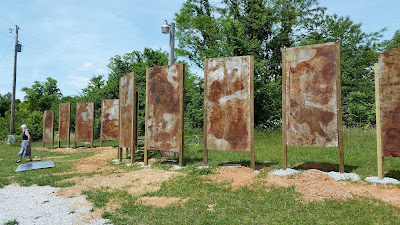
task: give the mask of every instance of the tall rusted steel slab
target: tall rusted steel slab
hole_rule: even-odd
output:
[[[236,57],[205,59],[205,81],[204,126],[205,137],[204,140],[204,151],[211,150],[249,151],[254,152],[254,101],[253,92],[254,60],[253,56],[241,56]]]
[[[43,144],[46,142],[52,142],[50,143],[54,144],[54,111],[52,110],[45,110],[43,116],[43,141],[42,139]]]
[[[380,111],[381,123],[381,145],[383,157],[400,157],[400,48],[382,52],[378,54],[378,62],[379,88]]]
[[[68,141],[69,143],[70,137],[70,111],[71,107],[69,102],[67,103],[63,103],[59,104],[59,122],[58,137],[58,141]]]
[[[146,83],[146,118],[145,151],[150,150],[162,150],[179,152],[183,154],[183,112],[184,114],[183,103],[184,75],[184,64],[172,65],[150,68],[147,70]],[[183,158],[180,157],[180,162],[183,166]]]
[[[338,147],[339,143],[339,135],[338,114],[339,108],[337,95],[340,94],[340,87],[337,82],[340,77],[340,67],[339,43],[327,43],[322,44],[285,49],[283,58],[285,58],[283,63],[286,86],[285,90],[286,102],[284,111],[286,111],[286,128],[287,146],[309,146],[332,147]]]
[[[135,124],[137,123],[135,114],[136,106],[136,81],[135,77],[136,75],[134,71],[125,76],[120,78],[119,89],[119,100],[120,114],[119,118],[120,118],[119,144],[120,148],[132,148],[135,143],[134,139],[135,135]]]
[[[104,140],[117,140],[119,136],[119,99],[106,99],[102,101],[102,105],[101,126],[101,139]]]
[[[94,104],[93,102],[89,102],[87,103],[77,103],[76,108],[76,113],[75,124],[76,122],[75,131],[75,143],[78,142],[89,142],[93,143],[93,138],[94,116]]]

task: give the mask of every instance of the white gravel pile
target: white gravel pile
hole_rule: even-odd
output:
[[[181,167],[182,166],[175,166],[174,165],[173,170],[178,170],[186,168],[185,166]]]
[[[271,174],[279,176],[295,175],[300,173],[299,172],[299,171],[293,169],[287,168],[289,169],[283,170],[283,169],[272,171]]]
[[[399,185],[400,183],[397,179],[385,177],[382,179],[377,178],[379,177],[368,177],[364,179],[366,180],[366,181],[371,183],[378,184],[392,184]]]
[[[328,175],[335,180],[347,180],[356,181],[360,181],[360,176],[354,173],[342,173],[331,171],[326,174]]]
[[[21,225],[29,225],[33,224],[38,225],[56,224],[58,225],[83,224],[80,220],[86,216],[92,207],[82,206],[80,204],[87,203],[86,199],[81,197],[65,198],[56,196],[54,193],[58,188],[54,188],[49,186],[38,186],[34,185],[29,187],[23,187],[13,184],[0,189],[0,224],[15,220]],[[93,225],[102,224],[106,224],[109,220],[102,219],[92,220],[89,224]],[[72,208],[77,208],[74,210],[70,209]]]

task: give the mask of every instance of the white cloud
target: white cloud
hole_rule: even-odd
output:
[[[90,78],[88,77],[76,76],[71,75],[67,76],[69,86],[70,85],[81,89],[87,87],[88,84],[90,80]]]
[[[95,71],[96,74],[105,74],[107,71],[105,69],[101,68],[97,68]]]
[[[77,70],[82,71],[90,71],[95,69],[95,67],[92,63],[88,62],[86,63],[85,63]]]

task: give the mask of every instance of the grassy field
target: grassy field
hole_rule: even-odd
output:
[[[163,183],[160,190],[153,192],[148,192],[138,196],[129,195],[126,191],[102,188],[85,190],[84,193],[97,209],[103,207],[110,201],[120,203],[121,207],[114,212],[104,212],[102,216],[109,219],[115,224],[399,224],[400,218],[400,209],[380,201],[371,198],[357,197],[345,201],[331,200],[307,203],[298,200],[300,195],[293,187],[274,187],[268,192],[261,182],[233,190],[223,184],[213,182],[201,175],[212,173],[220,165],[231,163],[238,163],[249,166],[250,153],[245,152],[209,151],[209,163],[212,168],[204,169],[197,169],[202,163],[202,144],[196,147],[193,143],[193,137],[187,133],[185,139],[185,158],[186,168],[178,172],[186,174],[174,178]],[[0,187],[15,182],[27,186],[34,184],[61,187],[72,186],[74,182],[56,183],[58,181],[77,176],[89,177],[101,172],[83,173],[73,173],[74,159],[89,157],[95,154],[91,152],[61,153],[55,150],[41,151],[33,151],[33,156],[54,157],[56,168],[15,173],[18,145],[12,146],[0,145],[0,183]],[[347,172],[357,173],[363,178],[370,176],[377,176],[375,131],[355,128],[345,128],[344,136],[345,168]],[[269,171],[282,168],[281,137],[281,132],[277,131],[268,132],[256,132],[255,141],[256,164],[268,165],[259,173],[258,177],[266,177]],[[302,170],[308,165],[320,168],[337,168],[339,159],[337,148],[300,148],[288,147],[288,163],[289,167]],[[136,199],[144,196],[157,196],[189,198],[184,204],[177,204],[160,208],[135,204]],[[394,158],[385,158],[385,165],[386,176],[400,179],[400,159]],[[116,165],[110,163],[115,169],[128,171],[141,170],[137,166],[129,167],[120,164]],[[154,163],[151,167],[165,170],[170,168],[166,163]],[[41,143],[34,143],[33,148],[41,146]],[[209,210],[209,205],[213,205],[213,210]],[[67,175],[59,173],[70,171]],[[161,157],[156,153],[153,157]]]

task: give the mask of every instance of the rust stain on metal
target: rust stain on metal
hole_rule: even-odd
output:
[[[91,142],[93,137],[94,114],[94,105],[93,101],[88,103],[77,103],[76,110],[76,125],[75,136],[76,134],[75,141],[78,142]]]
[[[51,142],[53,141],[54,133],[53,135],[54,130],[53,128],[54,118],[54,114],[53,110],[47,110],[45,111],[44,112],[44,116],[43,133],[43,141],[46,142]]]
[[[59,104],[59,141],[63,141],[68,140],[69,136],[70,122],[70,103],[63,103]]]
[[[132,144],[133,138],[133,124],[136,119],[134,115],[134,108],[136,97],[136,84],[134,72],[120,78],[119,88],[120,114],[120,148],[131,148],[133,143]]]
[[[336,82],[336,60],[335,43],[322,44],[286,49],[286,85],[286,93],[287,99],[286,103],[287,141],[287,146],[307,146],[338,147],[337,105]]]
[[[147,123],[146,127],[147,131],[147,150],[160,150],[179,151],[179,131],[181,122],[180,119],[180,100],[181,96],[180,92],[183,87],[183,74],[181,74],[181,70],[182,64],[149,68],[149,72],[147,81],[149,89],[147,93],[148,102],[146,103],[148,108]]]
[[[383,157],[400,157],[400,48],[392,50],[383,52],[378,55],[380,85],[381,117],[381,127],[382,147]]]
[[[250,89],[250,62],[251,64],[250,56],[243,56],[239,57],[220,58],[210,59],[206,59],[206,63],[205,74],[207,82],[205,88],[207,89],[206,104],[207,150],[223,150],[246,151],[250,151],[251,147],[251,105],[252,103]]]
[[[102,131],[101,132],[103,141],[104,140],[117,140],[119,135],[119,99],[107,99],[102,101],[102,110],[101,127]]]

